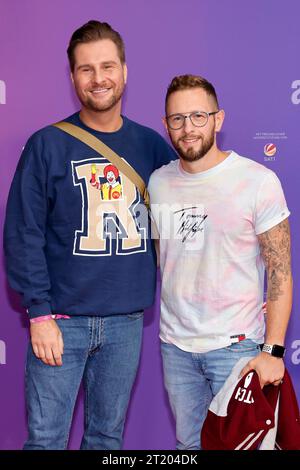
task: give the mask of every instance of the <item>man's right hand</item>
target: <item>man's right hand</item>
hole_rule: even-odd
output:
[[[30,324],[31,343],[35,356],[46,364],[53,366],[62,366],[62,361],[63,349],[64,347],[62,333],[54,319],[51,319],[43,321]]]

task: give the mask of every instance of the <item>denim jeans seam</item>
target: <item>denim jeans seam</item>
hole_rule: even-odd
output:
[[[96,318],[95,316],[95,340],[94,349],[98,350],[97,349],[99,348],[100,336],[100,329],[101,319],[98,315]]]
[[[200,353],[190,353],[193,355],[191,356],[194,369],[199,373],[203,373],[203,369],[202,364],[204,358],[203,354],[201,357]],[[201,370],[201,371],[199,370],[200,368]]]
[[[249,338],[239,342],[233,343],[229,344],[231,345],[226,346],[226,349],[233,352],[251,351],[255,351],[259,345],[256,342]],[[249,343],[250,341],[250,345]]]
[[[89,353],[91,353],[93,350],[95,346],[95,318],[93,315],[91,318],[90,335]]]
[[[232,349],[229,347],[230,348],[226,348],[228,352],[232,353],[233,355],[243,353],[249,353],[257,351],[258,348],[257,347],[239,348]]]
[[[88,427],[89,421],[89,380],[87,375],[86,382],[85,396],[84,411],[85,429],[89,428]],[[85,432],[84,433],[85,435]]]
[[[104,340],[104,335],[105,327],[104,329],[105,323],[105,319],[101,317],[100,316],[99,329],[99,338],[98,345],[100,348],[103,344]]]
[[[94,316],[93,319],[93,341],[92,345],[93,351],[98,345],[97,341],[98,327],[98,318]]]
[[[69,441],[70,433],[73,419],[75,403],[76,403],[76,399],[75,398],[74,408],[73,406],[73,411],[70,416],[69,423],[67,429],[66,440],[65,438],[64,445],[64,450],[66,449]],[[77,388],[77,391],[75,395],[75,397],[77,397],[79,392],[80,384],[79,385]]]
[[[91,349],[91,342],[93,330],[92,326],[93,318],[91,317],[89,317],[88,322],[89,341],[88,344],[88,355]]]

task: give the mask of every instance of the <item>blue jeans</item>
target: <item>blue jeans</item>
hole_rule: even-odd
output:
[[[226,380],[237,361],[244,356],[255,357],[260,351],[258,344],[249,339],[246,339],[238,343],[235,343],[227,347],[211,351],[207,353],[194,353],[186,352],[171,344],[161,343],[161,349],[163,361],[164,377],[165,386],[167,390],[171,407],[176,423],[176,427],[177,449],[200,449],[200,435],[203,423],[206,417],[208,409],[213,397],[217,394]]]
[[[108,317],[90,316],[83,316],[57,320],[58,325],[62,332],[64,341],[63,365],[53,367],[45,364],[35,356],[30,343],[28,350],[26,370],[26,397],[27,401],[29,437],[24,446],[25,450],[38,449],[63,449],[67,447],[74,407],[80,384],[82,380],[85,391],[85,420],[84,433],[81,444],[81,449],[91,449],[112,450],[121,448],[123,428],[131,391],[136,375],[140,356],[143,321],[143,311],[127,315],[117,315]]]

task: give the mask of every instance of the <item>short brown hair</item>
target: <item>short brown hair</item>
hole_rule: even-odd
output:
[[[104,39],[109,39],[114,42],[117,48],[119,57],[123,65],[125,62],[125,46],[122,38],[120,34],[111,27],[108,23],[104,22],[100,22],[96,20],[90,20],[74,32],[71,37],[67,51],[68,56],[71,70],[73,72],[75,64],[74,51],[77,45],[91,42]]]
[[[167,107],[167,103],[170,95],[177,91],[195,88],[200,88],[206,91],[209,96],[212,96],[216,103],[219,110],[218,100],[214,86],[208,81],[204,77],[189,74],[185,74],[187,75],[175,76],[168,87],[165,100],[165,110]]]

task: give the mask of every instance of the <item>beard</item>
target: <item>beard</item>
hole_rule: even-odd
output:
[[[88,96],[84,99],[79,98],[80,100],[82,105],[86,108],[92,111],[99,112],[108,111],[114,107],[121,99],[124,92],[125,87],[125,83],[123,81],[120,85],[115,87],[112,94],[109,99],[101,103],[102,102],[97,102],[92,96]],[[110,90],[112,90],[111,85],[110,86]]]
[[[179,155],[182,160],[189,162],[194,162],[199,160],[207,154],[214,144],[215,137],[214,128],[210,134],[205,141],[203,137],[198,137],[202,140],[202,144],[199,150],[195,150],[191,147],[186,150],[180,146],[180,141],[188,136],[186,135],[175,141],[171,138],[172,143]],[[190,136],[191,139],[194,136]]]

